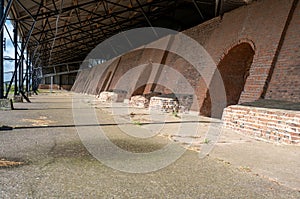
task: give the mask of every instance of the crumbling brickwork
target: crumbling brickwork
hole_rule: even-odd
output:
[[[258,137],[263,139],[280,143],[296,144],[300,144],[300,115],[299,111],[291,111],[276,109],[262,108],[246,106],[238,105],[234,105],[228,107],[224,110],[223,117],[224,124],[226,127],[242,133],[247,134],[251,136]]]

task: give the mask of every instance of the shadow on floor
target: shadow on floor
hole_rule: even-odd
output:
[[[16,130],[27,129],[39,129],[58,128],[67,128],[84,127],[109,126],[128,125],[133,124],[135,123],[121,123],[119,124],[92,124],[76,125],[72,124],[68,125],[60,125],[42,126],[26,126],[10,127],[6,126],[6,128],[0,129],[0,131]],[[174,122],[155,122],[149,123],[151,122],[140,123],[137,125],[141,126],[146,125],[167,124],[165,125],[172,124],[180,124],[187,123],[185,124],[192,123],[205,123],[209,124],[212,123],[217,124],[221,124],[222,122],[203,121],[178,121]]]

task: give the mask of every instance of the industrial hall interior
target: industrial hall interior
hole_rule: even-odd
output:
[[[300,0],[0,0],[0,198],[285,198],[300,198]]]

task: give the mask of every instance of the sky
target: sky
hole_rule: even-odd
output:
[[[13,44],[11,41],[9,36],[8,33],[5,28],[3,29],[4,33],[4,38],[6,38],[6,48],[4,52],[4,57],[9,57],[13,58],[15,57],[14,53],[14,49]],[[7,72],[14,71],[14,61],[12,61],[4,60],[4,72]],[[7,20],[6,23],[7,28],[10,33],[10,34],[13,39],[13,26],[10,21],[11,20]],[[4,81],[10,81],[12,75],[10,72],[9,74],[5,73],[4,76]]]

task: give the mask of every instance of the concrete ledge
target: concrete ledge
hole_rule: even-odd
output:
[[[5,110],[3,111],[8,110],[13,110],[14,108],[13,107],[13,103],[11,99],[0,99],[0,110]]]
[[[296,144],[300,144],[300,111],[287,110],[279,109],[263,108],[255,107],[240,105],[234,105],[226,108],[224,111],[222,119],[225,127],[247,135],[266,140],[278,143]]]

